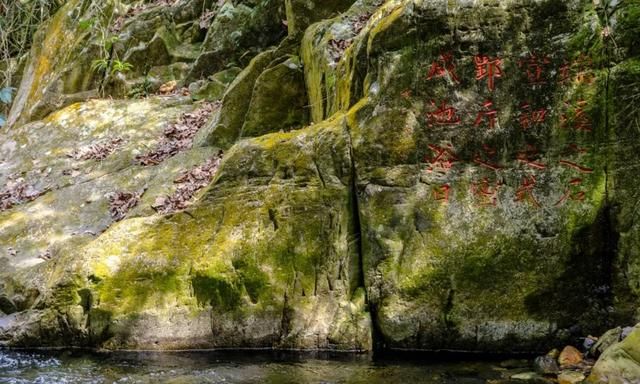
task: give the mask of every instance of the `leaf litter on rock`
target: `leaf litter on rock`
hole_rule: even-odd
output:
[[[169,158],[174,156],[180,152],[191,148],[194,138],[197,133],[206,123],[213,110],[220,105],[216,102],[203,102],[199,108],[191,112],[183,114],[178,121],[169,125],[164,131],[164,136],[158,144],[156,148],[147,154],[136,156],[136,161],[141,165],[147,166],[156,165]]]
[[[10,209],[14,206],[35,200],[37,198],[47,192],[47,190],[42,191],[29,184],[22,178],[18,178],[15,180],[9,180],[4,189],[0,190],[0,212]]]
[[[144,191],[136,192],[131,192],[120,191],[116,192],[110,193],[107,196],[109,202],[109,211],[113,220],[119,221],[125,218],[127,213],[138,204],[142,195]]]
[[[88,146],[77,149],[68,154],[68,156],[76,160],[103,160],[105,159],[119,148],[120,148],[123,142],[123,138],[114,138],[103,142],[92,144]]]
[[[353,38],[343,39],[337,38],[339,39],[332,39],[328,41],[329,48],[329,57],[333,60],[333,64],[337,64],[341,60],[344,55],[344,52],[353,44],[354,40]],[[348,19],[354,36],[359,35],[371,18],[374,13],[368,12],[360,15],[353,16]],[[378,5],[382,4],[382,0],[376,3]]]
[[[179,185],[172,196],[161,196],[157,198],[152,206],[158,213],[164,214],[182,210],[188,207],[192,198],[196,195],[197,192],[211,183],[218,169],[222,155],[222,151],[217,156],[209,159],[204,163],[180,174],[173,182]]]

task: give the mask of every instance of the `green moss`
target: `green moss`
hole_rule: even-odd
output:
[[[308,123],[308,103],[305,88],[303,74],[298,57],[290,57],[285,61],[267,69],[256,79],[250,103],[247,110],[239,137],[252,137],[282,130],[288,130],[302,127]]]
[[[256,304],[260,299],[261,296],[268,296],[269,292],[268,290],[269,282],[268,275],[261,270],[255,260],[251,260],[248,255],[244,258],[235,259],[232,263],[234,268],[239,276],[239,281],[244,287],[252,303]]]
[[[94,308],[89,313],[88,325],[91,343],[94,345],[99,345],[113,336],[109,329],[113,319],[113,315],[110,311]]]
[[[275,50],[270,50],[262,53],[255,57],[251,62],[236,78],[229,86],[222,100],[222,106],[219,119],[214,126],[209,129],[210,131],[207,136],[206,144],[226,149],[232,145],[237,139],[241,131],[245,116],[249,107],[252,97],[255,81],[274,58],[273,57]]]
[[[200,305],[211,305],[215,310],[222,311],[231,311],[237,308],[241,305],[241,294],[236,281],[228,281],[223,278],[197,274],[190,280],[193,287],[194,293]]]
[[[637,43],[637,36],[640,35],[640,3],[636,1],[629,1],[618,5],[622,8],[618,10],[617,25],[615,29],[617,43],[626,48],[629,56],[638,56],[640,53],[640,48]]]
[[[114,312],[123,313],[133,313],[141,310],[148,306],[161,306],[166,305],[168,298],[181,292],[184,288],[184,282],[177,275],[175,271],[151,272],[139,271],[140,266],[130,265],[124,267],[123,271],[97,284],[96,288],[100,294],[99,298],[102,308],[111,308]]]

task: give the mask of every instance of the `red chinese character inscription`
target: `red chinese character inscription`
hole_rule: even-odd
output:
[[[431,167],[427,168],[427,172],[436,172],[442,174],[447,174],[458,160],[459,159],[455,156],[453,146],[449,144],[445,147],[429,144],[429,147],[434,154],[434,156],[432,157],[425,156],[425,162],[429,163]]]
[[[496,181],[493,185],[490,183],[488,178],[484,178],[479,182],[475,182],[471,184],[471,191],[474,196],[480,201],[480,205],[487,206],[493,206],[497,205],[497,200],[499,189],[501,188],[502,184]]]
[[[451,188],[450,185],[446,184],[444,185],[438,186],[433,188],[433,196],[436,201],[441,201],[439,202],[445,203],[449,201],[449,196]]]
[[[487,79],[487,85],[489,90],[492,91],[495,89],[495,78],[501,78],[503,73],[501,67],[503,61],[499,58],[491,58],[487,56],[481,55],[476,55],[474,58],[475,69],[476,75],[476,80],[481,80],[485,78]]]
[[[516,197],[515,201],[517,202],[528,201],[532,203],[537,207],[540,207],[540,204],[535,197],[533,193],[533,189],[535,188],[536,184],[536,180],[534,176],[528,176],[523,178],[522,182],[516,192]]]
[[[573,178],[569,183],[570,186],[565,191],[563,195],[558,202],[555,203],[554,206],[558,206],[568,200],[577,201],[584,201],[586,195],[584,191],[577,190],[578,186],[582,184],[582,179],[578,178]]]
[[[568,103],[564,102],[568,109],[573,109],[573,116],[571,119],[566,113],[560,116],[561,127],[567,127],[570,121],[574,129],[578,131],[588,132],[592,132],[592,125],[588,117],[584,108],[587,103],[585,100],[577,100],[573,106]]]
[[[521,105],[521,112],[519,118],[519,122],[522,129],[526,130],[534,126],[544,123],[546,118],[547,113],[547,109],[544,108],[540,109],[532,110],[530,105],[526,102]]]
[[[490,147],[486,145],[483,145],[483,149],[482,153],[479,153],[475,155],[473,160],[476,164],[494,171],[498,171],[499,170],[504,168],[494,162],[493,162],[497,152],[495,149]]]
[[[453,107],[448,105],[446,101],[442,101],[439,108],[434,101],[431,101],[431,105],[436,108],[435,110],[426,114],[427,119],[430,126],[437,125],[457,125],[461,123],[461,119],[457,113],[457,109]]]
[[[548,56],[539,56],[532,53],[525,59],[520,60],[519,66],[525,70],[529,83],[534,85],[537,84],[542,84],[546,83],[544,76],[543,76],[545,68],[550,62]]]
[[[487,100],[482,104],[483,110],[479,111],[475,120],[474,126],[479,126],[486,118],[489,128],[492,129],[495,127],[497,114],[497,110],[491,109],[493,105],[493,101]]]
[[[543,163],[536,160],[538,153],[537,149],[529,144],[526,150],[517,153],[516,157],[518,161],[532,168],[541,170],[546,169],[546,165]]]
[[[455,71],[455,65],[453,61],[453,57],[451,53],[445,53],[440,55],[439,59],[434,61],[431,66],[426,80],[430,80],[435,77],[444,77],[448,75],[454,82],[459,83],[459,79]]]

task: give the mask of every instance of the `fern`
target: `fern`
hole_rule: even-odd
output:
[[[95,72],[102,72],[107,70],[109,66],[109,64],[108,60],[103,58],[104,59],[97,59],[92,62],[91,69]]]
[[[114,60],[111,72],[114,73],[118,73],[116,72],[123,73],[123,74],[132,70],[133,69],[133,65],[132,64],[127,62],[123,62],[119,60]]]

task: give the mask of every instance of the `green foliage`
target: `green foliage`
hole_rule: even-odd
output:
[[[132,70],[134,66],[130,63],[121,61],[117,59],[113,61],[112,66],[112,71],[111,69],[112,74],[114,74],[118,72],[123,73],[123,74]]]
[[[119,41],[121,41],[120,40],[119,36],[113,35],[104,39],[104,43],[103,41],[105,51],[110,52],[113,46],[113,45]]]
[[[80,30],[84,31],[94,26],[94,25],[96,21],[94,18],[90,18],[92,19],[80,20],[78,24]]]
[[[616,31],[618,35],[617,37],[620,44],[621,45],[628,48],[631,55],[636,55],[640,54],[640,47],[637,43],[640,35],[640,1],[626,1],[621,3],[621,10]]]
[[[18,56],[29,49],[31,45],[33,36],[37,27],[48,18],[63,4],[63,0],[0,0],[0,52],[10,57],[14,57]]]
[[[133,68],[133,64],[119,60],[118,59],[114,60],[110,63],[108,59],[103,58],[101,59],[97,59],[92,62],[91,69],[96,72],[108,72],[112,74],[118,73],[125,73],[131,71]],[[111,67],[109,71],[110,65]]]
[[[91,69],[96,72],[103,72],[107,70],[109,66],[109,62],[108,60],[103,58],[104,59],[97,59],[92,62]]]

